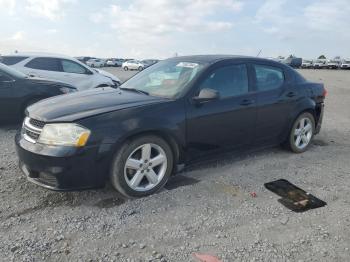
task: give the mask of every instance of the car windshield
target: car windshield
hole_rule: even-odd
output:
[[[148,93],[149,95],[162,97],[169,98],[174,98],[178,96],[184,90],[186,86],[203,68],[204,64],[197,63],[185,61],[182,62],[169,60],[160,62],[148,68],[136,75],[132,78],[121,85],[121,89],[136,89]]]
[[[345,60],[345,62],[346,64],[350,64],[350,60]]]
[[[1,63],[0,64],[0,71],[3,72],[4,72],[9,75],[14,77],[15,78],[25,78],[29,77],[25,74],[12,68]]]
[[[303,63],[311,63],[313,61],[308,60],[304,60]]]

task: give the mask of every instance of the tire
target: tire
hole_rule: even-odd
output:
[[[125,66],[124,69],[126,71],[130,70],[128,68],[128,67]]]
[[[143,67],[141,65],[138,69],[138,71],[142,71],[143,69]]]
[[[110,174],[110,179],[113,187],[123,195],[129,198],[145,197],[154,193],[161,189],[165,184],[172,173],[174,160],[173,153],[167,142],[156,136],[148,135],[133,139],[124,143],[120,149],[115,155],[112,164]]]
[[[95,67],[94,64],[91,64],[91,67],[94,68]]]
[[[291,129],[287,142],[287,146],[292,152],[297,153],[302,153],[306,151],[309,147],[312,141],[314,135],[315,129],[315,121],[314,117],[311,113],[305,112],[304,112],[295,120]]]

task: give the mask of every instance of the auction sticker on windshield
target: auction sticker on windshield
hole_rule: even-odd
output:
[[[195,68],[199,65],[196,63],[185,62],[181,62],[176,65],[178,67]]]

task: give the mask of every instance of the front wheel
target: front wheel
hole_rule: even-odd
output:
[[[306,151],[310,145],[313,137],[314,136],[315,126],[315,121],[313,115],[307,112],[306,112],[302,114],[296,119],[290,132],[288,143],[287,143],[292,152],[298,153],[301,153]]]
[[[153,194],[164,186],[170,176],[173,169],[173,154],[171,149],[167,142],[160,138],[155,136],[143,136],[129,141],[124,144],[116,155],[113,162],[110,176],[111,182],[115,189],[125,196],[128,197],[142,197]]]
[[[124,69],[126,71],[130,70],[128,68],[128,67],[125,66]]]
[[[143,67],[141,65],[138,69],[138,71],[142,71],[143,69]]]

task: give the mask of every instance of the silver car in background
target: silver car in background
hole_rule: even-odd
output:
[[[0,62],[1,62],[20,71],[28,75],[45,78],[62,82],[67,83],[75,87],[79,91],[93,88],[109,86],[114,87],[118,86],[121,82],[119,78],[103,70],[91,68],[74,58],[67,56],[55,54],[37,53],[17,53],[12,55],[8,55],[0,57]]]

